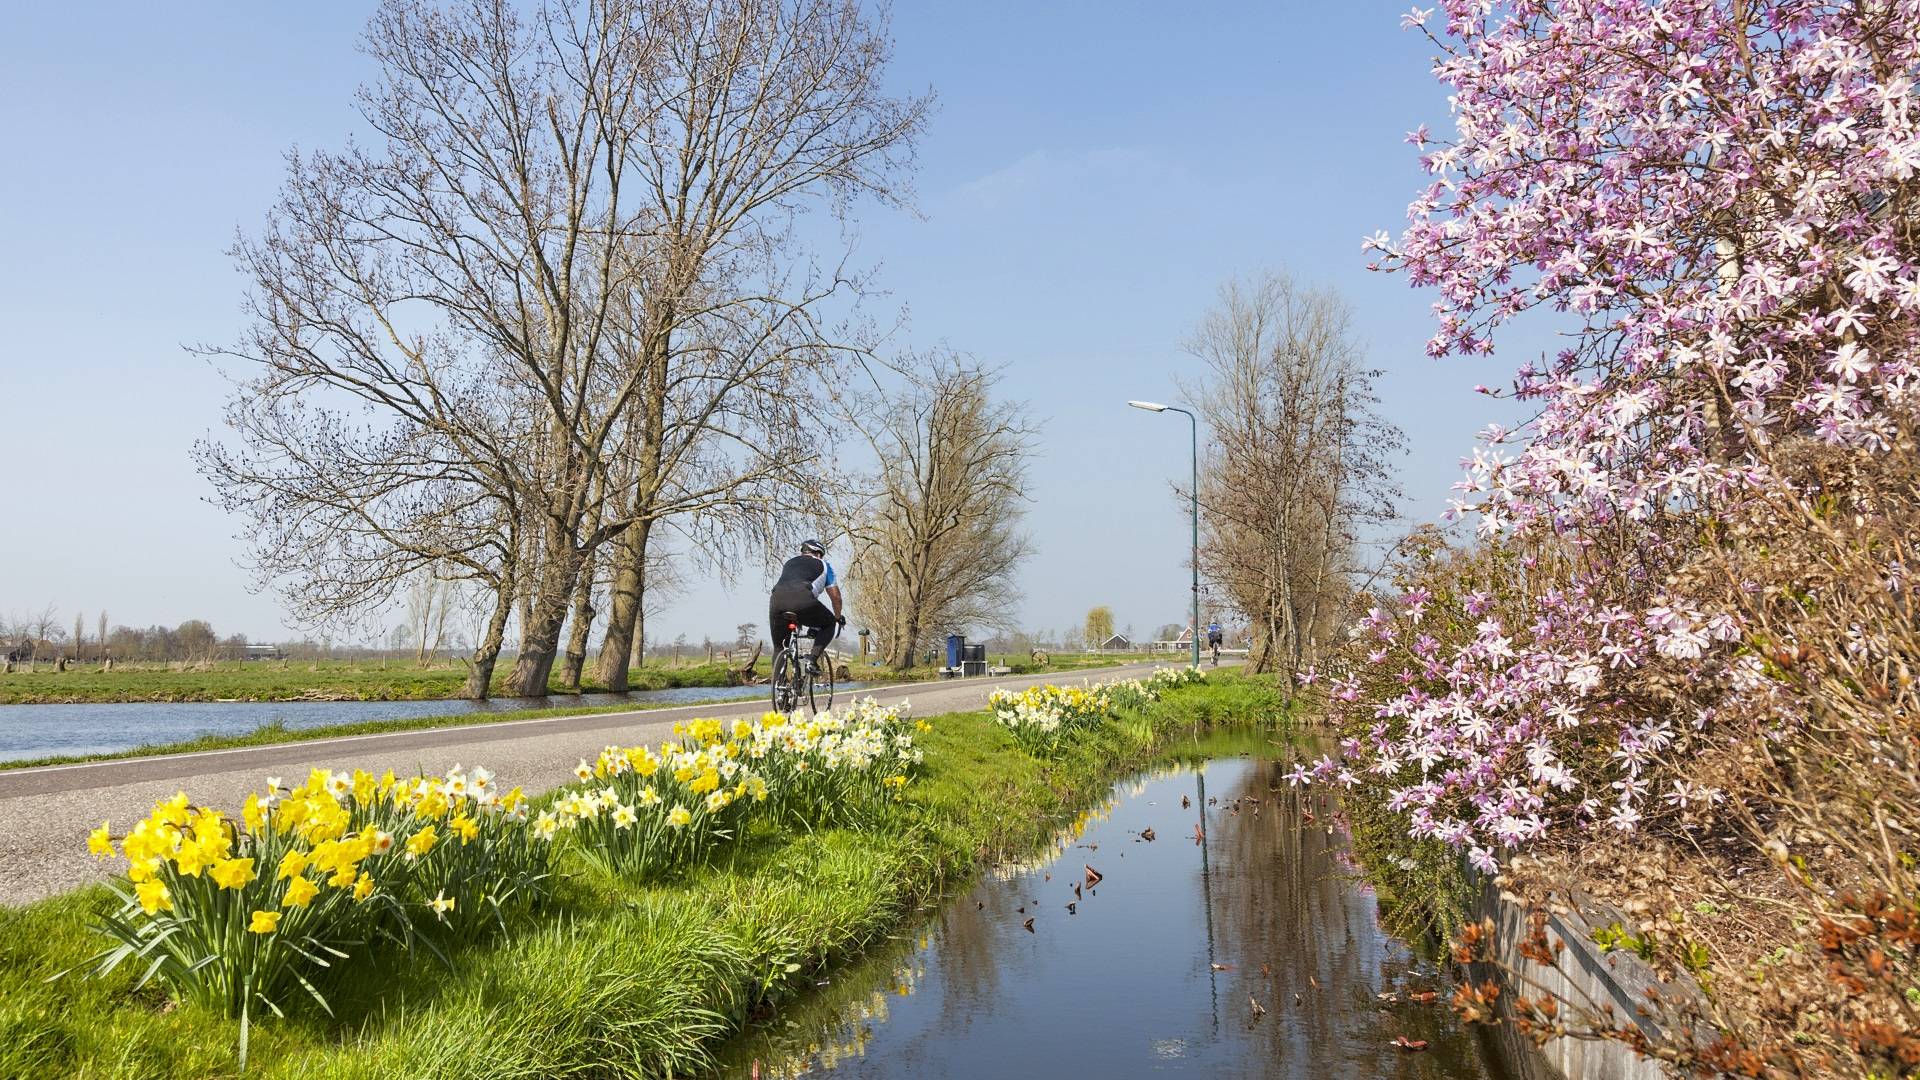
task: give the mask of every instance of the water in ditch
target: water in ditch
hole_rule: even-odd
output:
[[[1158,771],[1120,785],[1105,804],[1069,829],[1042,859],[993,872],[931,920],[733,1043],[725,1069],[733,1077],[1101,1077],[1168,1076],[1271,1078],[1531,1078],[1532,1067],[1504,1064],[1479,1036],[1453,1020],[1444,966],[1381,930],[1375,897],[1354,873],[1345,837],[1321,803],[1286,789],[1277,762],[1238,758]]]

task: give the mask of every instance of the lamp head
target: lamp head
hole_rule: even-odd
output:
[[[1132,407],[1152,412],[1164,412],[1169,407],[1163,404],[1145,401],[1131,400],[1126,403]]]

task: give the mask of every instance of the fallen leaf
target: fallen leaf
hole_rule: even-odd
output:
[[[977,901],[977,910],[983,910],[985,905],[983,901]]]
[[[1210,967],[1213,971],[1222,972],[1233,970],[1233,964],[1210,963]]]
[[[1415,1003],[1426,1004],[1434,1002],[1437,998],[1437,993],[1433,991],[1421,991],[1407,994],[1407,1000]]]
[[[1084,883],[1087,888],[1091,889],[1098,885],[1103,879],[1103,875],[1089,865],[1083,864],[1085,875]]]
[[[1020,906],[1022,907],[1017,908],[1017,913],[1025,914],[1026,910],[1025,906]]]
[[[1190,808],[1190,800],[1187,796],[1183,795],[1181,801],[1181,805],[1183,809]]]
[[[1261,973],[1263,977],[1271,977],[1272,972],[1269,964],[1262,963],[1261,968]]]
[[[1398,1002],[1398,996],[1392,992],[1380,992],[1376,994],[1377,1000],[1384,1002]]]
[[[1315,976],[1310,973],[1308,977],[1309,983],[1311,987],[1318,989],[1319,985]]]
[[[1203,829],[1197,822],[1194,827],[1194,840],[1196,844],[1204,843],[1205,834]]]
[[[1411,1039],[1402,1035],[1397,1037],[1392,1041],[1393,1045],[1410,1052],[1424,1051],[1428,1046],[1428,1041]]]
[[[1252,1016],[1256,1019],[1265,1014],[1266,1010],[1250,993],[1249,1000]]]
[[[1077,915],[1077,902],[1069,902],[1065,905],[1070,915]]]
[[[1023,928],[1030,933],[1034,933],[1034,918],[1028,916],[1023,923]]]
[[[1073,886],[1073,891],[1077,899],[1080,898],[1082,894],[1082,887],[1080,883],[1076,882]]]
[[[1151,842],[1155,839],[1154,830],[1150,827],[1141,830],[1140,838],[1144,841]]]

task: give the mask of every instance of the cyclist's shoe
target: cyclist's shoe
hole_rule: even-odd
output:
[[[818,657],[810,656],[807,662],[807,669],[809,676],[818,677],[821,673],[820,659]]]

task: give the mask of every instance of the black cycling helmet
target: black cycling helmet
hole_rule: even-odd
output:
[[[823,544],[815,539],[807,539],[800,544],[800,551],[805,554],[817,556],[824,556],[826,550]]]

